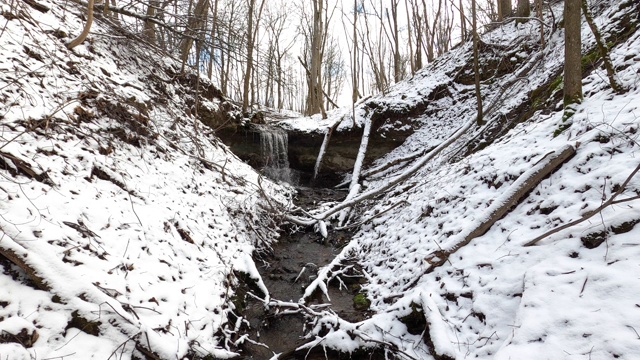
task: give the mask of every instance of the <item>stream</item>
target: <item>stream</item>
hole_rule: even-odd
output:
[[[277,242],[268,254],[262,253],[254,256],[255,263],[272,299],[296,304],[304,293],[305,288],[315,279],[318,269],[330,263],[350,241],[356,229],[339,231],[333,230],[329,231],[328,238],[324,239],[310,227],[306,228],[285,225]],[[245,278],[237,290],[236,311],[249,323],[240,330],[251,339],[244,342],[241,349],[245,359],[265,360],[274,358],[274,354],[281,354],[276,358],[280,360],[361,359],[384,359],[385,357],[375,353],[361,351],[356,354],[342,354],[317,347],[311,351],[294,351],[305,342],[305,317],[299,313],[277,314],[273,309],[267,310],[262,302],[253,296],[263,297],[260,290],[250,280]],[[268,125],[255,126],[259,134],[259,152],[253,155],[258,158],[262,173],[273,179],[297,185],[300,175],[289,167],[288,154],[288,135],[284,130]],[[356,275],[350,276],[342,274],[341,278],[343,287],[337,279],[329,283],[328,290],[331,302],[320,291],[307,300],[307,304],[328,304],[323,310],[331,310],[343,319],[352,322],[358,322],[370,316],[368,309],[355,309],[354,304],[354,297],[359,293],[363,278]],[[307,187],[299,186],[296,198],[296,204],[306,210],[316,209],[320,203],[343,201],[346,196],[346,191],[317,187]]]
[[[290,233],[285,230],[276,244],[274,244],[272,253],[256,260],[260,274],[273,299],[297,303],[302,296],[305,288],[315,277],[318,268],[330,263],[351,238],[352,233],[345,231],[332,231],[326,240],[309,228]],[[282,353],[278,360],[303,359],[326,359],[324,351],[317,349],[307,354],[307,351],[296,353],[294,349],[305,343],[304,334],[304,317],[300,314],[278,315],[266,312],[262,303],[247,295],[243,314],[250,324],[249,334],[251,339],[266,345],[268,349],[260,345],[245,343],[245,351],[246,359],[266,360],[271,358],[274,354]],[[332,282],[328,288],[331,299],[329,308],[342,318],[351,321],[360,321],[367,317],[366,311],[356,310],[353,305],[354,296],[359,292],[361,278],[343,278],[347,287],[342,289]],[[346,193],[330,189],[314,188],[299,188],[297,204],[305,208],[312,208],[316,203],[343,199]],[[322,294],[309,302],[313,304],[329,303]],[[352,358],[347,355],[334,353],[328,359]]]

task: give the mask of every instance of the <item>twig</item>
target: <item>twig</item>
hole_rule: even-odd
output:
[[[580,294],[581,295],[582,295],[584,291],[588,280],[588,276],[586,277],[581,289]]]
[[[376,218],[381,216],[399,206],[403,204],[405,204],[409,205],[410,203],[405,200],[402,200],[381,212],[374,215],[366,219],[356,223],[340,227],[336,227],[335,230],[344,230],[360,226],[371,221]]]
[[[618,190],[606,201],[601,205],[595,209],[590,211],[586,212],[581,218],[558,227],[551,230],[524,244],[524,246],[531,246],[536,244],[547,237],[563,230],[581,223],[589,219],[607,207],[613,204],[616,198],[625,190],[627,185],[640,169],[640,163],[631,173],[625,180]],[[640,197],[640,196],[636,196],[631,198],[621,200],[615,203],[621,203],[621,202],[634,200]]]
[[[626,326],[634,331],[639,340],[640,340],[640,335],[637,330],[633,327],[629,325],[626,325]]]

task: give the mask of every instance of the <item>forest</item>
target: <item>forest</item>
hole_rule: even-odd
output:
[[[495,0],[364,0],[344,1],[190,0],[100,1],[2,0],[0,12],[0,359],[273,359],[631,359],[640,358],[640,232],[638,139],[640,122],[640,3],[635,0]]]

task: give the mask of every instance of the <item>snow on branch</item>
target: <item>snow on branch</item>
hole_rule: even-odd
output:
[[[531,191],[544,179],[556,169],[569,159],[575,155],[576,147],[580,144],[572,145],[569,144],[556,151],[547,154],[541,159],[529,170],[520,176],[502,195],[495,199],[491,205],[475,220],[475,224],[464,231],[451,238],[449,242],[445,244],[438,250],[427,256],[426,261],[430,266],[424,271],[424,275],[430,273],[436,268],[447,262],[450,256],[463,247],[470,243],[473,239],[483,235],[499,220],[509,212]],[[415,286],[421,277],[418,277],[415,281],[410,284],[408,288]]]

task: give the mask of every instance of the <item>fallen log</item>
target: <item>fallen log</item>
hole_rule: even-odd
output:
[[[616,192],[606,201],[598,207],[583,214],[580,218],[553,229],[524,244],[525,247],[536,245],[540,241],[551,235],[559,232],[563,230],[579,224],[589,219],[603,210],[607,207],[614,204],[630,201],[637,200],[640,196],[634,196],[626,199],[616,200],[617,197],[624,191],[625,191],[628,184],[631,180],[640,170],[640,165],[638,165],[626,179]]]
[[[483,215],[477,220],[475,225],[455,236],[448,243],[443,245],[439,250],[433,252],[427,256],[425,260],[430,266],[424,271],[423,275],[433,272],[436,268],[444,264],[449,260],[450,256],[469,243],[474,239],[485,234],[496,222],[502,218],[516,206],[530,192],[544,179],[565,162],[575,155],[577,144],[575,146],[571,145],[567,145],[557,151],[553,152],[547,154],[530,169],[523,174],[499,197],[488,207]],[[420,276],[407,287],[408,289],[416,285],[420,278]]]

